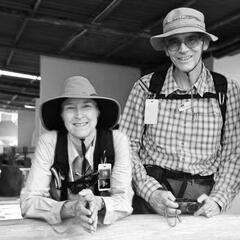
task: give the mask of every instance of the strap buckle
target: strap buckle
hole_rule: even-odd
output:
[[[219,92],[218,94],[219,104],[222,105],[224,104],[226,96],[227,95],[222,92]]]

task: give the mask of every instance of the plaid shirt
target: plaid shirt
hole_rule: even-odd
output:
[[[136,82],[130,94],[126,104],[120,124],[120,130],[128,134],[130,138],[133,152],[133,181],[136,193],[149,202],[151,193],[162,186],[153,178],[147,175],[143,165],[148,164],[160,166],[164,168],[195,174],[199,174],[203,176],[214,174],[215,184],[210,195],[224,210],[228,206],[239,190],[240,186],[240,96],[240,91],[236,83],[228,80],[227,104],[225,128],[222,145],[220,144],[221,138],[222,118],[218,100],[212,98],[171,100],[159,99],[158,116],[157,124],[148,124],[144,133],[144,113],[145,101],[148,97],[149,93],[143,85],[149,87],[149,85],[152,74],[141,77],[143,84],[139,81]],[[206,92],[210,92],[215,93],[214,83],[211,74],[204,66],[201,74],[193,87],[193,92],[202,95]],[[169,68],[161,93],[168,95],[174,92],[179,93],[181,92],[173,77],[173,66]],[[180,112],[179,106],[191,100],[191,107]]]

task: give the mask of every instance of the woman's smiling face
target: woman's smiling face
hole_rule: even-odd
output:
[[[83,99],[71,98],[65,100],[62,105],[62,118],[64,122],[66,128],[70,134],[77,138],[85,139],[87,137],[92,135],[95,131],[98,119],[99,114],[99,110],[95,101],[91,99]]]

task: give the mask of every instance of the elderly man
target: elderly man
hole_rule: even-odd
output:
[[[215,41],[219,38],[205,31],[204,14],[194,9],[188,8],[178,8],[169,12],[163,22],[163,33],[152,37],[150,41],[154,49],[158,51],[164,51],[173,63],[169,69],[149,74],[144,76],[136,82],[128,98],[120,124],[120,129],[129,135],[133,150],[133,181],[136,194],[133,203],[134,213],[156,213],[171,216],[182,213],[179,209],[179,202],[186,201],[195,202],[194,208],[187,212],[210,217],[218,214],[223,210],[227,208],[239,190],[240,182],[240,99],[239,89],[235,83],[219,74],[210,72],[202,62],[202,53],[208,49],[210,41]],[[176,198],[181,198],[178,202]]]

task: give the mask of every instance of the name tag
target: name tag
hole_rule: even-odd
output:
[[[145,106],[144,120],[144,124],[157,124],[158,117],[158,113],[159,107],[158,109],[159,104],[159,100],[157,99],[146,99]]]
[[[111,171],[112,167],[111,164],[107,163],[103,163],[105,164],[99,164],[98,167],[99,176],[98,183],[98,190],[101,191],[109,191],[111,187]]]
[[[179,105],[178,109],[180,112],[185,111],[189,109],[191,109],[191,101],[186,101],[188,102],[185,102]]]

